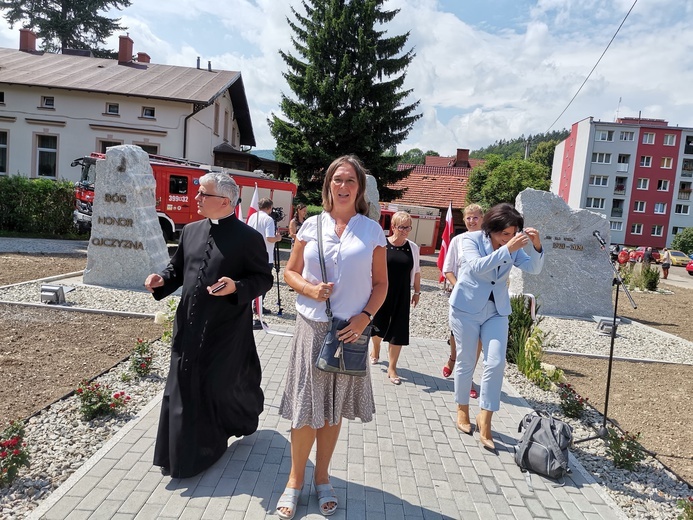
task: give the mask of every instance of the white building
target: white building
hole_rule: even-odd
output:
[[[19,50],[0,48],[0,174],[19,174],[33,178],[39,177],[75,181],[79,179],[80,170],[70,166],[73,160],[95,151],[105,152],[106,147],[122,144],[137,144],[149,153],[190,159],[197,162],[249,170],[257,168],[257,157],[241,151],[241,147],[256,146],[245,92],[240,72],[213,70],[211,64],[206,68],[186,67],[153,64],[146,53],[138,53],[133,60],[133,40],[121,35],[118,60],[94,58],[88,52],[72,51],[60,55],[36,51],[36,36],[30,30],[21,29]]]
[[[584,208],[604,214],[610,223],[611,243],[635,246],[669,247],[674,236],[684,228],[693,226],[693,213],[690,202],[693,179],[693,128],[670,126],[666,120],[636,117],[619,119],[613,122],[597,121],[590,117],[573,124],[569,136],[556,146],[552,171],[551,191],[562,197],[572,208]]]

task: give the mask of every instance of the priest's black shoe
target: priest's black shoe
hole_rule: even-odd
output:
[[[263,316],[264,315],[268,315],[272,314],[272,311],[264,307],[262,307]]]
[[[258,320],[253,320],[253,330],[262,330],[262,325],[260,321]]]
[[[164,476],[169,476],[170,474],[170,469],[165,467],[160,467],[161,474]]]

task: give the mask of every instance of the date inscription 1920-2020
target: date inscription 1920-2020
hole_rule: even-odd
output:
[[[560,249],[578,251],[583,251],[583,245],[579,244],[575,244],[573,238],[563,237],[558,237],[546,236],[544,240],[551,240],[552,242],[553,249]]]

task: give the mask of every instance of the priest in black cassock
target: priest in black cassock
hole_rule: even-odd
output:
[[[153,464],[159,466],[163,474],[178,478],[191,477],[210,467],[224,454],[230,437],[249,435],[257,430],[259,416],[263,409],[264,397],[261,387],[261,368],[253,335],[251,301],[271,289],[273,279],[263,238],[259,233],[236,218],[234,211],[238,198],[238,187],[229,175],[215,172],[201,176],[199,190],[195,197],[199,213],[206,219],[186,225],[182,231],[178,248],[167,267],[162,273],[148,275],[144,285],[158,301],[182,286],[182,294],[174,321],[170,367],[162,404]]]

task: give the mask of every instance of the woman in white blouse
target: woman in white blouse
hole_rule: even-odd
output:
[[[366,170],[357,157],[350,155],[337,158],[327,169],[322,192],[324,212],[305,221],[298,233],[284,276],[285,282],[297,292],[297,317],[280,411],[282,417],[291,421],[291,469],[286,488],[277,504],[277,516],[286,520],[293,518],[304,481],[306,466],[313,444],[317,442],[314,482],[321,514],[332,515],[337,509],[337,497],[330,483],[328,469],[339,435],[342,417],[350,419],[360,418],[363,423],[371,421],[375,409],[370,376],[358,377],[324,372],[317,369],[315,363],[329,326],[325,302],[329,296],[334,317],[348,320],[350,324],[337,335],[346,342],[352,342],[359,337],[383,302],[387,293],[386,240],[382,228],[367,216],[368,208],[365,198]],[[317,241],[317,219],[322,219],[322,236],[327,276],[327,281],[322,280]]]

